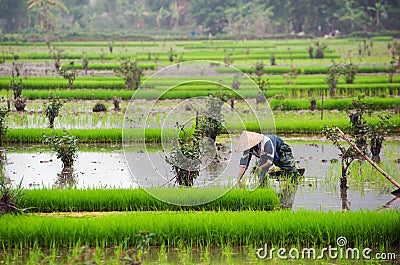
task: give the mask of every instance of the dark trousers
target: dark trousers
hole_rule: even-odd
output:
[[[279,150],[277,150],[278,155],[278,159],[274,161],[273,160],[274,166],[275,165],[282,169],[286,175],[291,176],[298,176],[300,175],[295,165],[295,161],[290,146],[287,144],[282,140],[281,143]],[[263,184],[264,181],[267,173],[268,173],[268,168],[267,168],[262,171],[262,172],[260,184]],[[266,161],[267,160],[261,158],[258,163],[258,165],[263,165]]]

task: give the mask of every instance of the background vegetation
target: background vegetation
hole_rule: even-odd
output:
[[[66,36],[74,38],[89,36],[100,38],[112,38],[119,34],[126,37],[145,38],[158,38],[157,34],[163,35],[163,39],[169,36],[195,36],[224,35],[234,37],[247,37],[286,36],[292,33],[305,32],[305,36],[322,36],[338,30],[343,34],[357,36],[373,35],[379,32],[400,31],[399,15],[400,9],[400,2],[395,0],[335,0],[323,1],[307,0],[301,1],[289,0],[285,1],[261,0],[250,1],[246,0],[237,1],[207,0],[118,0],[114,1],[102,0],[0,0],[0,25],[5,33],[21,33],[34,35],[44,33],[57,36]]]

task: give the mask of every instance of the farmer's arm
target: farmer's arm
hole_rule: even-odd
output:
[[[246,167],[240,166],[239,165],[238,178],[238,182],[240,183],[242,178],[246,171]]]
[[[240,164],[238,174],[238,180],[240,187],[241,185],[241,180],[243,176],[247,169],[251,159],[252,155],[249,151],[250,150],[245,150],[240,160]]]
[[[259,167],[261,170],[268,169],[272,166],[273,163],[272,160],[268,159],[266,162],[260,165],[259,166]]]

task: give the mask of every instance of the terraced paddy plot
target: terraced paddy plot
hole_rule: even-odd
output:
[[[313,144],[301,142],[289,142],[299,166],[306,168],[304,179],[297,185],[291,185],[278,179],[270,179],[269,186],[278,192],[283,207],[296,210],[305,209],[329,211],[330,210],[342,210],[343,203],[352,210],[377,209],[385,205],[394,198],[390,193],[393,188],[379,173],[374,171],[365,161],[359,166],[355,164],[349,176],[349,188],[344,202],[341,198],[341,191],[339,187],[340,163],[335,162],[338,158],[338,150],[329,143]],[[113,148],[98,146],[81,147],[75,168],[77,188],[137,188],[137,178],[142,178],[141,186],[149,188],[154,187],[174,187],[169,165],[164,160],[164,153],[160,145],[149,145],[145,153],[137,146],[132,146],[131,149],[125,150],[128,159],[135,160],[139,167],[144,159],[151,159],[155,167],[146,169],[147,175],[138,176],[136,171],[132,171],[133,177],[129,174],[129,170],[125,162],[122,150],[117,146]],[[57,173],[61,173],[61,163],[46,149],[29,148],[26,150],[16,147],[14,151],[10,151],[7,155],[7,163],[4,167],[8,176],[15,182],[22,180],[22,185],[28,189],[57,186]],[[220,163],[212,163],[203,168],[199,177],[195,182],[195,187],[201,189],[206,187],[229,188],[235,185],[239,159],[241,154],[235,153],[223,148],[219,153]],[[393,142],[386,145],[382,160],[382,167],[390,174],[395,177],[400,168],[396,160],[400,152],[399,143]],[[249,189],[254,188],[259,181],[246,174],[245,180]],[[399,207],[398,201],[389,207]],[[154,193],[162,197],[169,195]],[[157,174],[161,174],[163,178],[157,177]]]

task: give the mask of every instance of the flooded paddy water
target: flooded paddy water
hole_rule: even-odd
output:
[[[291,146],[298,166],[306,168],[304,176],[297,185],[287,185],[287,181],[270,178],[269,185],[279,193],[283,207],[295,210],[303,209],[320,210],[326,211],[347,209],[351,210],[372,209],[379,209],[383,207],[400,208],[400,203],[390,192],[396,188],[366,162],[355,161],[350,171],[348,189],[342,191],[339,186],[340,168],[339,151],[330,143],[317,140],[313,141],[301,141],[286,139]],[[81,146],[74,168],[74,177],[73,186],[80,189],[85,188],[136,188],[140,186],[147,187],[172,187],[174,183],[170,165],[165,162],[165,155],[161,145],[146,146],[147,150],[142,150],[140,145],[128,147],[124,150],[121,146],[101,146],[87,145]],[[60,186],[60,175],[62,168],[62,163],[51,150],[41,146],[10,146],[7,153],[4,167],[7,177],[16,183],[21,182],[23,187],[27,189],[38,188],[50,188]],[[239,160],[242,154],[231,151],[233,142],[226,142],[218,151],[218,162],[213,162],[202,168],[200,175],[195,181],[194,187],[235,187]],[[397,140],[386,143],[381,156],[381,166],[392,176],[398,180],[400,170],[399,158],[400,154],[400,144]],[[250,178],[248,171],[245,176],[247,180],[248,188],[256,188],[257,181]],[[144,166],[146,161],[150,161],[154,164],[153,168]],[[128,167],[127,158],[130,166]]]

